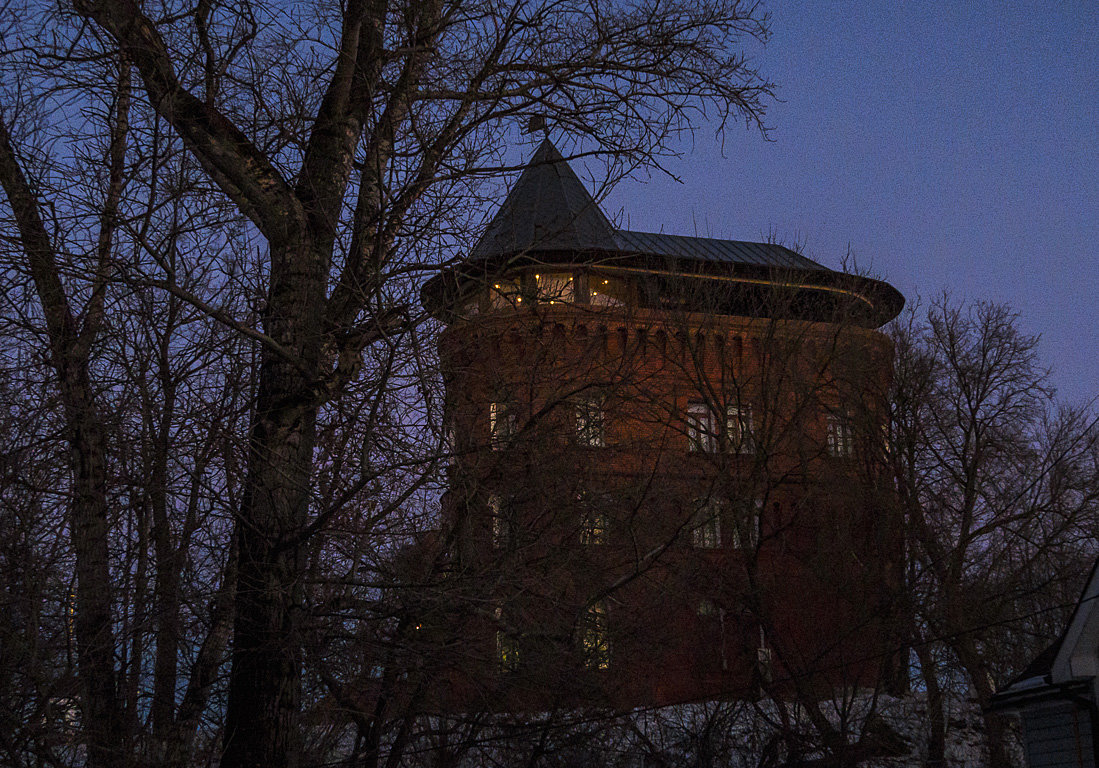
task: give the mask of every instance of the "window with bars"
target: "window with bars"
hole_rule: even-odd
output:
[[[840,413],[838,414],[829,414],[827,418],[827,448],[830,455],[838,457],[848,457],[853,454],[854,446],[853,420],[850,413]]]
[[[610,516],[608,510],[608,505],[611,499],[610,495],[593,493],[585,489],[579,491],[576,496],[576,507],[579,513],[579,536],[581,544],[586,546],[607,544],[609,537],[609,524]]]
[[[713,452],[717,446],[713,411],[706,403],[694,402],[688,404],[687,413],[687,430],[689,450],[693,452]]]
[[[602,394],[591,393],[580,396],[575,402],[575,432],[577,444],[584,447],[603,447],[605,443],[605,399]]]
[[[489,414],[489,421],[492,450],[503,450],[518,431],[518,419],[517,410],[513,403],[500,401],[490,403]]]

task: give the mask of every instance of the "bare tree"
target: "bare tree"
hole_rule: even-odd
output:
[[[6,124],[0,123],[0,179],[12,210],[47,327],[51,362],[56,372],[70,448],[70,465],[73,481],[69,523],[76,567],[75,629],[85,724],[89,734],[89,761],[94,765],[112,764],[112,751],[125,748],[121,707],[117,697],[119,686],[115,664],[115,633],[111,603],[112,593],[108,545],[109,529],[106,428],[99,413],[91,377],[91,345],[97,340],[103,320],[112,244],[123,187],[128,116],[131,93],[128,63],[117,65],[115,105],[111,115],[110,138],[104,162],[110,178],[100,213],[94,277],[86,303],[77,307],[62,281],[58,256],[40,210],[40,202],[19,164]]]
[[[207,311],[178,295],[216,297],[220,286],[233,281],[231,254],[242,243],[198,181],[194,165],[131,98],[130,64],[115,52],[68,41],[71,67],[62,78],[39,58],[43,50],[10,48],[0,62],[10,78],[0,121],[0,180],[8,203],[3,251],[5,376],[34,398],[8,397],[9,414],[25,423],[12,440],[8,489],[36,488],[32,496],[4,497],[24,512],[21,531],[53,530],[52,540],[35,540],[25,552],[28,563],[59,553],[51,572],[57,594],[38,588],[29,572],[13,571],[40,620],[40,642],[25,675],[37,681],[32,705],[44,714],[27,717],[13,733],[12,764],[77,760],[82,753],[91,765],[130,764],[139,747],[166,764],[187,762],[226,649],[233,566],[229,520],[239,479],[240,426],[246,425],[253,367],[246,339],[210,321]],[[48,484],[36,480],[41,470],[25,457],[53,450],[54,474]],[[70,97],[83,107],[48,122],[42,115]],[[180,257],[201,243],[206,261],[197,264]],[[25,734],[46,733],[33,749]],[[46,150],[60,142],[68,149],[56,156]]]
[[[235,570],[222,550],[221,573],[235,571],[233,653],[226,716],[224,765],[296,765],[300,760],[304,576],[310,569],[312,539],[347,510],[400,473],[362,472],[360,487],[343,487],[318,504],[318,436],[367,367],[366,412],[389,396],[386,349],[401,349],[420,320],[407,301],[420,272],[434,268],[466,230],[469,194],[507,166],[500,139],[535,113],[582,138],[585,149],[608,158],[611,176],[660,159],[674,136],[703,114],[757,124],[769,89],[734,48],[743,36],[765,37],[766,20],[754,5],[729,0],[687,7],[590,3],[356,2],[340,8],[317,5],[298,15],[251,5],[144,6],[124,1],[76,3],[80,18],[58,17],[57,49],[39,44],[31,56],[8,58],[14,72],[33,61],[50,62],[17,92],[52,93],[56,82],[87,87],[88,62],[114,60],[108,139],[100,155],[108,180],[99,210],[99,250],[76,272],[88,282],[69,285],[59,257],[60,237],[47,212],[59,187],[36,178],[31,148],[49,149],[40,125],[24,120],[12,134],[13,107],[5,110],[0,172],[48,332],[72,456],[71,540],[77,577],[76,631],[84,716],[92,765],[120,765],[132,758],[132,685],[148,646],[130,648],[128,682],[116,662],[119,643],[111,565],[112,498],[120,498],[110,472],[103,395],[93,382],[109,285],[122,284],[159,289],[183,302],[156,302],[163,327],[150,318],[143,331],[161,362],[135,360],[146,385],[145,450],[132,454],[153,478],[134,508],[134,580],[125,594],[144,594],[152,564],[152,595],[138,601],[131,629],[140,628],[146,610],[154,616],[157,680],[153,693],[154,730],[169,742],[173,649],[179,626],[177,575],[199,523],[183,503],[180,529],[166,516],[164,444],[184,439],[171,425],[176,361],[165,367],[163,351],[172,346],[171,313],[194,309],[254,343],[258,371],[247,441],[247,478],[234,513]],[[258,316],[240,299],[211,302],[201,286],[177,278],[201,273],[202,248],[166,251],[155,248],[137,219],[117,215],[128,176],[127,141],[143,163],[152,156],[145,142],[165,125],[179,138],[223,195],[246,217],[266,249],[258,266]],[[138,140],[126,126],[133,98],[156,114]],[[386,453],[384,420],[360,434],[367,458]],[[137,269],[119,255],[124,240],[150,256]],[[195,461],[213,461],[216,446],[197,441]],[[379,523],[403,492],[373,506]],[[140,98],[130,84],[131,71],[144,89]],[[238,276],[230,276],[225,289],[239,292]]]
[[[985,707],[999,680],[1021,667],[1057,635],[1095,552],[1084,543],[1094,534],[1098,470],[1095,419],[1088,409],[1059,406],[1037,357],[1038,339],[1019,330],[1017,315],[1002,305],[984,303],[962,306],[945,297],[897,322],[893,330],[897,353],[896,376],[891,396],[892,426],[890,455],[905,520],[908,560],[906,593],[911,601],[912,638],[929,698],[930,762],[943,764],[945,729],[942,698],[959,675]],[[991,765],[1010,766],[1007,732],[999,714],[988,713],[986,719]]]

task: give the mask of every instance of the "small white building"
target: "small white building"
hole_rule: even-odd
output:
[[[1023,742],[1028,768],[1096,768],[1099,764],[1095,734],[1099,734],[1099,572],[1098,561],[1090,573],[1083,593],[1062,636],[1041,654],[1018,676],[995,695],[991,707],[996,710],[1019,715],[1022,724]]]

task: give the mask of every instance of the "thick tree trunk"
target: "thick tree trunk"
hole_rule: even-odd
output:
[[[953,647],[968,674],[984,718],[989,752],[989,768],[1015,768],[1008,747],[1009,730],[1003,715],[987,710],[995,690],[991,674],[987,665],[971,641],[961,638]]]
[[[128,657],[120,668],[125,681],[125,696],[120,695],[120,701],[124,702],[124,724],[126,739],[132,742],[140,733],[141,707],[139,703],[143,679],[146,672],[144,665],[147,633],[144,628],[148,617],[149,526],[147,509],[145,503],[134,504],[134,524],[137,530],[136,551],[126,559],[136,561],[131,602],[133,606],[131,617],[127,619],[120,636],[123,648],[128,637],[130,644]]]
[[[316,423],[316,381],[304,372],[319,370],[320,311],[323,307],[323,271],[327,261],[302,245],[290,252],[272,253],[272,288],[265,317],[266,331],[285,349],[293,351],[296,361],[264,349],[250,447],[247,487],[236,527],[239,556],[232,660],[223,768],[295,768],[300,762],[299,706],[302,647],[300,612],[304,549],[298,538],[307,518]]]
[[[50,342],[51,363],[57,374],[70,455],[71,493],[68,523],[75,559],[76,601],[74,622],[83,725],[90,768],[123,766],[130,751],[124,737],[123,710],[115,665],[115,645],[108,537],[107,470],[107,445],[103,424],[96,407],[89,371],[89,342],[95,328],[80,329],[70,307],[49,236],[39,212],[38,202],[20,167],[5,124],[0,119],[0,181],[11,205],[46,322]],[[122,115],[111,145],[112,179],[104,212],[104,229],[109,228],[122,185],[121,172],[125,119]],[[101,257],[109,252],[110,236],[100,232]],[[93,300],[88,313],[97,311]]]
[[[191,668],[186,691],[177,713],[172,734],[164,743],[164,757],[161,763],[167,768],[186,768],[192,764],[191,756],[202,713],[205,709],[218,674],[232,631],[238,554],[235,540],[230,543],[229,554],[221,584],[214,599],[211,614],[211,627],[199,650],[198,656]]]
[[[915,647],[927,693],[926,711],[929,728],[926,764],[929,768],[938,768],[945,765],[945,729],[944,704],[935,661],[927,644],[920,641]]]
[[[156,634],[156,652],[154,666],[154,689],[151,710],[154,738],[163,745],[174,732],[180,628],[180,588],[184,549],[182,543],[177,547],[171,534],[167,498],[169,441],[175,402],[175,387],[166,368],[168,336],[167,331],[162,339],[160,353],[161,365],[160,376],[163,401],[154,431],[149,482],[149,497],[153,523],[153,539],[156,555],[154,606]]]
[[[75,620],[78,668],[81,685],[83,726],[88,742],[88,766],[94,768],[125,765],[128,750],[123,741],[122,714],[118,699],[111,599],[113,594],[109,566],[105,436],[94,410],[86,366],[80,361],[67,359],[58,365],[59,381],[67,413],[73,474],[73,497],[70,509],[70,526],[77,578]]]

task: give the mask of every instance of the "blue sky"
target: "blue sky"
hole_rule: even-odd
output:
[[[1006,301],[1020,310],[1024,330],[1042,335],[1042,355],[1063,398],[1076,403],[1099,395],[1099,99],[1099,3],[773,2],[768,3],[773,35],[765,48],[754,48],[755,64],[777,84],[779,101],[769,108],[770,141],[737,126],[728,131],[723,151],[705,126],[669,167],[684,183],[660,177],[626,180],[604,201],[605,210],[631,229],[753,240],[776,236],[803,245],[807,256],[835,268],[850,248],[859,265],[897,286],[910,300],[951,290],[958,298]]]

